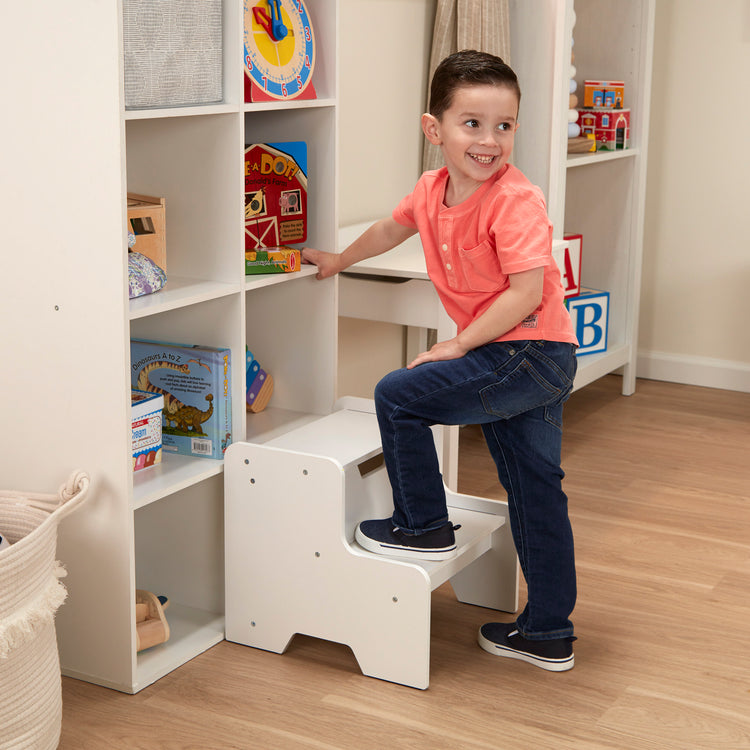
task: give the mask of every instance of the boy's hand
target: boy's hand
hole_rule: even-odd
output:
[[[407,365],[407,369],[411,369],[425,362],[438,361],[456,359],[463,357],[469,351],[459,344],[457,337],[443,342],[438,342],[426,352],[419,354],[412,362]]]
[[[325,252],[305,247],[302,251],[303,262],[315,265],[318,267],[317,279],[324,279],[333,276],[341,270],[340,257],[338,254]]]

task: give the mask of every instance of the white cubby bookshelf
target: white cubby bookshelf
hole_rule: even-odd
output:
[[[336,376],[336,280],[316,281],[312,267],[292,274],[247,278],[244,273],[244,144],[266,140],[306,140],[310,191],[307,245],[335,248],[337,233],[337,0],[307,0],[318,44],[314,75],[316,100],[246,104],[243,100],[243,1],[223,0],[223,102],[207,105],[126,111],[123,98],[122,2],[65,10],[50,0],[42,0],[42,8],[19,5],[11,13],[17,41],[3,53],[5,65],[23,69],[21,80],[11,91],[25,115],[2,127],[6,143],[15,143],[19,152],[7,161],[7,206],[19,223],[8,238],[18,250],[12,270],[25,284],[3,302],[3,318],[18,320],[6,344],[26,356],[26,372],[6,375],[3,392],[14,393],[8,417],[18,436],[3,452],[3,482],[10,488],[53,491],[75,467],[92,476],[90,500],[60,529],[58,555],[67,565],[69,598],[56,617],[62,673],[133,694],[224,638],[224,461],[163,454],[162,465],[132,473],[130,459],[130,337],[231,348],[233,440],[263,441],[333,409]],[[165,197],[168,285],[156,294],[128,300],[126,248],[126,193],[132,191]],[[169,596],[170,641],[137,654],[135,643],[135,588]],[[245,410],[245,346],[274,378],[275,390],[268,408],[258,415]],[[37,55],[38,39],[58,40],[45,54]]]
[[[581,277],[583,286],[610,291],[609,343],[606,352],[580,356],[575,388],[579,388],[607,374],[622,370],[624,395],[635,391],[638,318],[643,232],[654,19],[654,1],[611,2],[606,0],[510,0],[511,62],[522,84],[521,123],[516,139],[515,162],[545,193],[556,239],[569,232],[583,235],[583,259]],[[631,108],[631,148],[621,151],[567,155],[567,121],[572,37],[574,41],[576,77],[580,107],[583,101],[583,81],[587,79],[621,80],[625,81],[625,106]]]

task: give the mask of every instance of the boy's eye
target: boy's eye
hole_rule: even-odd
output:
[[[467,120],[465,124],[469,127],[471,128],[475,128],[479,126],[478,120],[474,119],[469,119],[471,120]]]
[[[510,123],[502,123],[498,125],[498,129],[502,131],[505,131],[510,130],[511,126]]]

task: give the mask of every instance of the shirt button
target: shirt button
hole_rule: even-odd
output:
[[[445,252],[449,251],[447,250],[449,249],[447,244],[443,244],[442,246],[442,250]]]
[[[451,264],[448,264],[447,263],[446,268],[448,271],[452,270],[452,268]]]

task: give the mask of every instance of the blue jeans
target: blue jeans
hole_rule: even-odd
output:
[[[430,426],[436,424],[453,425],[480,424],[508,499],[512,535],[528,588],[528,603],[516,622],[524,637],[541,640],[573,636],[573,626],[569,618],[577,598],[573,538],[567,511],[567,498],[562,489],[561,449],[563,405],[571,391],[577,363],[573,344],[543,341],[513,341],[488,344],[471,351],[460,359],[425,363],[410,370],[400,369],[385,376],[375,388],[375,402],[386,466],[393,491],[395,525],[410,534],[436,529],[448,521],[446,497]]]

